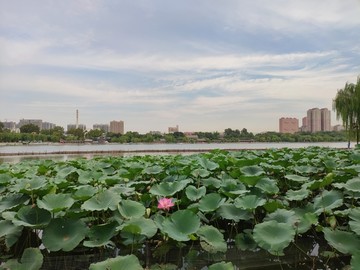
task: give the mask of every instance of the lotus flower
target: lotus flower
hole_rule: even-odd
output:
[[[158,202],[158,209],[168,210],[172,207],[174,206],[174,202],[173,204],[172,199],[165,198],[161,198]]]

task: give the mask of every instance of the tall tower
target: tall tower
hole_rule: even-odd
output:
[[[79,117],[78,108],[76,111],[76,130],[79,126]]]

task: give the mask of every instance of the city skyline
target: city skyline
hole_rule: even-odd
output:
[[[360,72],[360,2],[356,0],[302,1],[238,1],[232,0],[224,2],[202,0],[170,2],[157,0],[149,2],[141,1],[104,1],[88,0],[48,2],[44,4],[16,0],[0,1],[0,121],[18,121],[22,119],[41,119],[65,127],[75,121],[74,111],[78,108],[80,112],[80,122],[90,128],[94,124],[120,119],[126,123],[126,131],[136,131],[143,133],[153,130],[165,132],[171,127],[179,125],[181,131],[222,131],[227,128],[241,129],[245,128],[255,133],[278,130],[279,118],[284,115],[300,119],[308,107],[330,108],[333,125],[340,123],[332,110],[332,102],[338,89],[343,88],[346,82],[355,82]]]

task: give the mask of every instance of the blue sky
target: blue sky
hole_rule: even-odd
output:
[[[80,122],[86,124],[89,130],[96,123],[108,123],[113,120],[124,120],[126,131],[147,132],[151,130],[166,132],[169,126],[179,125],[181,131],[222,131],[227,128],[239,129],[246,128],[251,132],[277,131],[279,117],[305,117],[307,109],[315,107],[331,109],[332,101],[338,89],[343,88],[346,82],[355,82],[360,73],[360,0],[305,0],[299,1],[277,0],[227,0],[223,1],[207,0],[176,1],[162,0],[117,1],[113,0],[74,0],[54,1],[0,0],[0,121],[18,121],[23,118],[40,119],[63,126],[75,122],[75,109],[80,111]],[[332,125],[338,123],[332,113]]]

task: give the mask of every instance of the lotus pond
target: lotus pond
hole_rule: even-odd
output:
[[[217,150],[207,153],[187,155],[112,157],[101,157],[63,161],[39,160],[26,161],[15,164],[0,163],[0,263],[0,269],[24,269],[29,270],[48,269],[206,269],[296,269],[360,269],[360,150],[345,150],[311,147],[299,149],[278,149],[231,152]],[[76,261],[79,256],[81,262],[69,262],[70,258]]]

